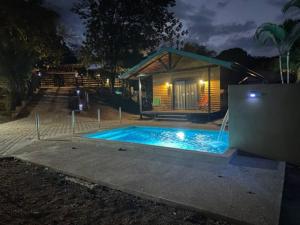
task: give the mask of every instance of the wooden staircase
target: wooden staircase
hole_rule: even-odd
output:
[[[59,86],[59,84],[58,79],[62,79],[60,87],[61,86],[67,86],[65,87],[75,86],[75,73],[71,72],[67,72],[63,73],[48,73],[44,74],[41,80],[41,86],[44,87],[52,87]]]
[[[87,76],[79,76],[77,79],[77,84],[76,83],[75,72],[56,72],[54,73],[47,73],[42,77],[41,84],[42,87],[54,87],[59,85],[58,78],[62,80],[61,84],[60,86],[71,87],[73,87],[77,85],[86,87],[98,87],[99,85],[99,81],[91,77]]]

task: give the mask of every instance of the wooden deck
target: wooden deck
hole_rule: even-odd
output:
[[[213,112],[210,113],[206,110],[172,110],[168,111],[142,111],[142,114],[147,115],[157,115],[155,114],[165,115],[174,114],[172,115],[181,114],[203,114],[207,115],[213,113]]]
[[[142,119],[144,115],[146,117],[151,117],[155,119],[156,120],[167,120],[184,121],[203,122],[207,122],[216,119],[221,118],[225,115],[223,111],[214,112],[210,112],[210,113],[206,110],[171,110],[169,111],[142,111],[141,116]]]

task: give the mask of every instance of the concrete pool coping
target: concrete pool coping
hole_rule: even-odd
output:
[[[14,157],[49,167],[70,175],[136,195],[197,210],[203,213],[216,216],[220,218],[226,218],[235,223],[261,225],[278,225],[285,166],[284,162],[277,162],[259,158],[240,156],[235,150],[231,157],[216,157],[217,154],[206,154],[197,152],[171,149],[161,147],[130,143],[126,143],[126,151],[117,151],[120,147],[124,148],[125,143],[81,138],[80,136],[71,138],[66,136],[60,139],[51,139],[37,142],[17,152]]]

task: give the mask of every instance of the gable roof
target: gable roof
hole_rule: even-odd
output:
[[[232,62],[221,60],[214,58],[201,55],[189,52],[178,50],[171,48],[162,48],[150,55],[139,63],[125,72],[119,76],[122,79],[126,79],[138,73],[142,69],[153,62],[154,61],[158,59],[162,56],[169,53],[199,61],[203,61],[209,63],[209,64],[218,65],[228,69],[232,69]]]
[[[118,77],[121,79],[126,79],[132,76],[136,75],[145,68],[155,61],[158,60],[169,53],[174,54],[178,56],[184,57],[198,61],[200,61],[208,63],[213,65],[217,65],[234,71],[237,71],[245,73],[245,75],[253,77],[261,80],[265,80],[265,78],[261,75],[235,62],[231,62],[211,57],[209,57],[190,52],[175,49],[171,48],[162,48],[150,55],[139,63],[125,72]]]

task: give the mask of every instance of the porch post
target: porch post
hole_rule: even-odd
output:
[[[139,76],[139,103],[140,115],[140,119],[142,119],[142,87],[141,80],[141,76]]]
[[[208,67],[208,112],[210,115],[211,111],[211,69],[212,68]]]

